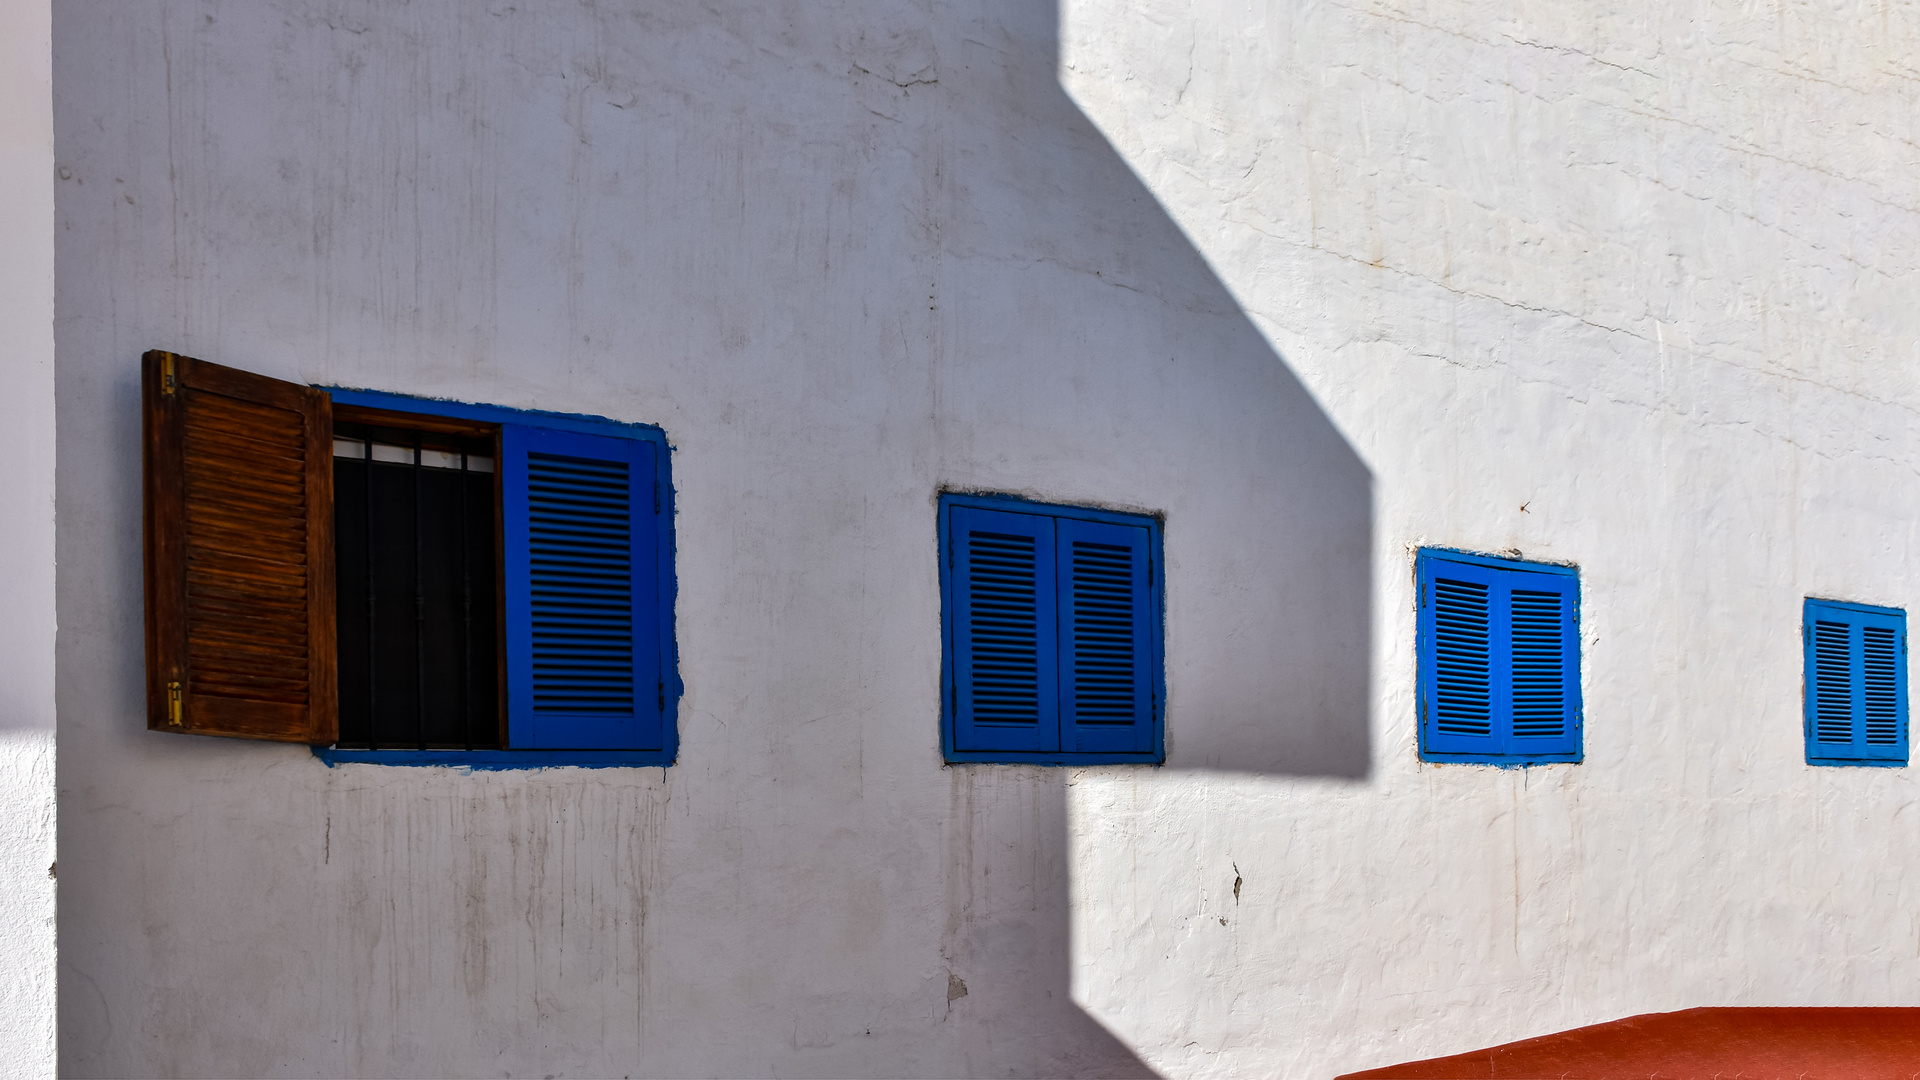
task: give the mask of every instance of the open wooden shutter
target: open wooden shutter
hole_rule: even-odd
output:
[[[501,430],[507,680],[509,745],[517,749],[663,750],[665,744],[666,678],[661,623],[656,446],[652,442],[506,424]]]
[[[148,724],[154,730],[321,744],[334,742],[337,732],[330,399],[318,390],[155,350],[144,355],[143,376]]]

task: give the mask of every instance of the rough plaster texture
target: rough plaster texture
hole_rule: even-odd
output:
[[[55,841],[54,326],[54,178],[50,6],[41,0],[0,1],[0,238],[0,332],[6,338],[0,411],[0,506],[6,507],[0,528],[0,1017],[0,1076],[51,1076],[55,1066]]]
[[[1920,171],[1920,8],[1910,3],[1108,4],[1071,0],[1064,15],[1063,82],[1180,223],[1367,463],[1376,481],[1373,770],[1366,784],[1104,775],[1072,788],[1076,941],[1082,1002],[1163,1071],[1315,1074],[1469,1048],[1642,1011],[1701,1005],[1912,1005],[1920,967],[1914,787],[1911,770],[1815,769],[1801,763],[1799,605],[1807,594],[1915,607],[1920,445]],[[1587,758],[1582,765],[1509,772],[1416,764],[1408,544],[1435,543],[1577,562],[1582,567]]]
[[[61,1066],[73,1074],[424,1075],[1323,1075],[1656,1008],[1703,1004],[1899,1004],[1920,970],[1907,770],[1811,770],[1799,762],[1797,606],[1806,593],[1910,605],[1914,532],[1914,120],[1911,11],[1579,4],[1540,8],[1068,4],[647,5],[73,1],[56,10],[61,848]],[[141,713],[136,357],[161,346],[283,377],[658,422],[675,444],[683,749],[672,769],[487,773],[322,765],[303,749],[146,733]],[[1169,765],[1076,770],[940,766],[934,496],[945,485],[1166,513]],[[1524,772],[1415,763],[1408,546],[1424,541],[1578,561],[1585,595],[1587,762]]]

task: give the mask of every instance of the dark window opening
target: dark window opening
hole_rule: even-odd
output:
[[[452,432],[381,426],[346,421],[337,413],[334,428],[335,537],[337,595],[340,747],[363,749],[497,749],[503,746],[499,686],[497,498],[494,437],[478,431]]]

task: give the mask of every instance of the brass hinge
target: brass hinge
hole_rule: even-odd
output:
[[[162,393],[166,396],[172,396],[176,393],[175,359],[174,355],[166,352],[162,357]],[[173,722],[178,723],[177,719]]]
[[[183,722],[183,695],[182,684],[178,681],[171,681],[167,683],[168,713],[168,722],[170,726],[181,726]]]

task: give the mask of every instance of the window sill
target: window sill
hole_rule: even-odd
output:
[[[660,767],[673,765],[673,755],[666,751],[613,750],[366,750],[315,746],[312,752],[330,767],[347,763],[398,766],[434,766],[489,771],[569,767],[581,768]]]
[[[1820,758],[1808,757],[1807,764],[1811,766],[1834,767],[1870,767],[1899,768],[1908,766],[1906,758]]]
[[[1517,756],[1495,755],[1468,753],[1445,753],[1422,751],[1419,756],[1421,762],[1439,764],[1464,764],[1489,765],[1504,768],[1522,768],[1555,764],[1580,764],[1584,755],[1579,752]]]
[[[948,751],[945,755],[945,764],[1022,764],[1052,766],[1086,766],[1116,764],[1159,765],[1163,763],[1163,757],[1157,754],[1104,752],[964,752]]]

